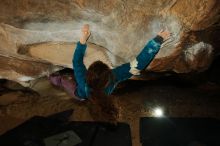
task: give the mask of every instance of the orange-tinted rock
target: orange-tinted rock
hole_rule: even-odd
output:
[[[31,0],[2,0],[0,6],[0,55],[5,57],[0,59],[1,64],[8,62],[6,67],[2,65],[0,74],[1,78],[5,78],[17,81],[20,76],[27,76],[31,79],[42,75],[42,72],[53,72],[56,65],[64,67],[71,67],[72,53],[76,43],[79,39],[81,26],[86,23],[90,24],[92,33],[89,42],[93,44],[89,46],[90,49],[97,48],[88,52],[85,58],[87,66],[92,62],[100,58],[105,62],[114,67],[122,63],[128,62],[134,59],[148,40],[154,37],[161,29],[166,27],[174,34],[162,47],[155,59],[146,70],[159,72],[168,71],[173,71],[179,73],[186,73],[205,70],[213,60],[213,52],[219,52],[217,45],[212,42],[219,42],[209,40],[217,40],[218,36],[216,32],[219,31],[219,18],[220,0],[195,0],[191,1],[179,0],[139,0],[141,1],[131,0],[124,1],[118,0],[68,0],[64,1],[56,0],[39,0],[35,1]],[[196,32],[206,32],[211,29],[208,36],[211,39],[205,39],[205,33],[201,33],[204,37]],[[36,69],[29,67],[34,65]],[[11,64],[8,64],[9,59]]]

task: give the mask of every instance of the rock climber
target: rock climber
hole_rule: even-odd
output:
[[[84,55],[86,51],[87,45],[87,41],[91,34],[88,23],[82,27],[82,34],[79,42],[77,42],[76,48],[73,57],[72,61],[74,72],[74,79],[69,80],[61,75],[51,75],[49,78],[51,82],[55,85],[63,88],[72,96],[80,100],[84,100],[92,97],[98,95],[109,95],[113,92],[116,87],[118,83],[127,79],[128,79],[134,75],[139,75],[141,70],[145,69],[150,63],[161,48],[161,44],[170,37],[170,32],[167,30],[161,30],[157,35],[157,36],[148,42],[137,57],[132,61],[128,63],[123,64],[111,70],[108,65],[107,65],[101,61],[96,61],[91,64],[87,70],[83,62]]]

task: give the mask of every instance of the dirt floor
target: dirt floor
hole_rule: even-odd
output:
[[[114,95],[119,106],[120,112],[119,121],[129,123],[131,127],[133,146],[140,146],[139,139],[139,118],[142,117],[152,116],[152,110],[156,107],[163,107],[166,117],[211,117],[220,119],[220,90],[219,86],[210,83],[206,83],[199,86],[195,86],[190,84],[179,82],[178,80],[172,81],[174,80],[164,79],[166,80],[150,81],[127,81],[122,84],[119,89],[117,89]],[[8,130],[13,128],[29,118],[36,115],[41,115],[45,116],[72,108],[74,112],[70,120],[79,121],[94,121],[88,111],[86,104],[77,102],[67,95],[65,92],[50,85],[50,84],[45,77],[32,84],[32,88],[38,93],[17,87],[11,85],[11,90],[0,90],[0,122],[1,120],[0,129],[0,134],[2,134]]]

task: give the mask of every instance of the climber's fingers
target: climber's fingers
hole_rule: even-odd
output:
[[[89,24],[84,24],[86,25],[83,25],[82,29],[81,32],[82,30],[82,35],[80,39],[80,43],[85,44],[89,38],[91,34],[89,26]]]
[[[164,39],[164,41],[168,39],[169,39],[169,38],[171,34],[168,30],[167,27],[166,29],[162,29],[158,34],[160,36]]]
[[[82,30],[83,34],[87,36],[90,35],[90,31],[89,24],[85,24],[82,28]]]
[[[163,29],[162,29],[158,32],[161,33],[165,30]]]

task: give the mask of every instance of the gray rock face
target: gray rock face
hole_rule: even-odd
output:
[[[215,39],[214,32],[219,29],[215,27],[219,25],[219,16],[220,2],[217,0],[196,0],[192,1],[174,0],[129,0],[125,1],[121,0],[68,0],[64,1],[56,0],[40,0],[36,1],[30,0],[2,0],[0,4],[0,58],[2,66],[0,69],[0,78],[5,78],[19,82],[33,80],[39,77],[58,70],[63,67],[67,67],[72,68],[71,62],[75,44],[79,40],[80,34],[80,29],[84,23],[90,24],[92,33],[89,43],[88,51],[85,57],[85,63],[88,67],[94,60],[101,60],[107,63],[109,66],[114,67],[126,62],[133,60],[149,39],[153,38],[163,28],[168,28],[173,34],[171,38],[164,43],[160,51],[150,65],[146,70],[159,72],[168,71],[173,71],[179,73],[188,73],[194,71],[202,71],[207,68],[212,61],[214,49],[217,50],[211,40]],[[208,41],[195,32],[204,32],[213,28],[207,37]],[[31,69],[34,65],[38,70]]]

